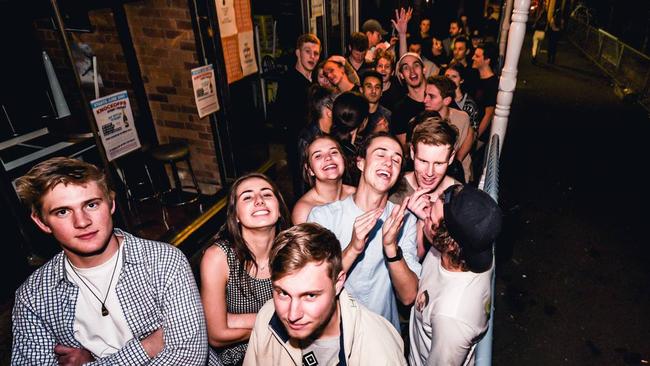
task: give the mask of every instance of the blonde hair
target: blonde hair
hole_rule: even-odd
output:
[[[16,182],[16,190],[21,201],[33,212],[41,216],[42,202],[42,198],[57,185],[62,184],[66,186],[70,184],[83,186],[90,182],[96,182],[99,187],[106,197],[112,199],[114,195],[113,191],[109,188],[105,174],[96,166],[80,160],[63,157],[55,157],[42,162],[31,168],[28,173],[21,177]]]

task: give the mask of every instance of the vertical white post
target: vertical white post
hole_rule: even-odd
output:
[[[530,0],[514,0],[514,10],[511,18],[512,20],[508,34],[506,52],[504,66],[500,77],[499,88],[495,110],[495,116],[492,123],[490,136],[496,133],[500,138],[500,152],[504,144],[505,136],[507,127],[509,114],[517,79],[517,68],[526,31],[526,25],[530,3]]]

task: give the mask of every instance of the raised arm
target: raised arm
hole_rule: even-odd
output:
[[[216,245],[212,245],[205,252],[201,261],[200,269],[201,281],[201,298],[205,312],[207,327],[209,344],[215,347],[222,347],[231,344],[247,340],[250,336],[251,331],[254,323],[254,313],[251,321],[242,321],[240,314],[228,314],[226,302],[226,288],[229,269],[226,255],[222,249]]]
[[[407,33],[408,23],[410,20],[412,15],[413,9],[409,7],[408,9],[400,8],[399,10],[395,9],[395,19],[391,21],[398,33],[399,39],[399,53],[398,58],[400,57],[408,51],[407,40]]]
[[[407,197],[401,205],[395,206],[389,217],[385,222],[382,228],[382,233],[383,247],[388,267],[390,277],[397,297],[403,304],[408,305],[414,301],[417,294],[418,276],[411,267],[417,267],[417,250],[415,224],[410,224],[403,232],[402,245],[398,244],[399,234],[403,225],[406,214],[406,210],[410,197]],[[400,249],[403,257],[395,261],[389,261],[388,258],[397,258]],[[419,273],[419,269],[415,270]]]

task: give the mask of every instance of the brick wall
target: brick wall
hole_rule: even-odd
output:
[[[190,73],[191,68],[199,66],[195,46],[195,40],[187,0],[147,0],[142,2],[129,4],[125,6],[127,16],[155,125],[157,135],[160,143],[166,143],[180,140],[188,142],[191,148],[193,169],[203,189],[213,193],[220,181],[213,138],[208,117],[199,120],[194,101]],[[187,175],[181,171],[182,177],[187,180]]]
[[[209,118],[199,119],[194,102],[190,70],[198,65],[194,35],[187,0],[148,0],[125,5],[126,14],[155,127],[157,137],[160,143],[184,141],[190,144],[193,170],[204,192],[213,194],[220,184],[216,154]],[[95,31],[91,33],[73,33],[74,40],[86,43],[91,46],[98,59],[99,70],[104,82],[103,95],[126,89],[131,97],[135,115],[139,115],[126,64],[115,26],[111,9],[93,10],[88,14]],[[36,22],[37,34],[55,65],[65,92],[74,94],[74,81],[69,72],[64,72],[67,67],[57,33],[46,28],[47,22]],[[185,185],[192,183],[187,173],[181,165],[181,177]],[[92,88],[88,94],[92,100]]]

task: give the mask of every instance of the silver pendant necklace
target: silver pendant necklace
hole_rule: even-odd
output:
[[[105,305],[112,283],[118,262],[119,262],[120,250],[118,246],[118,252],[116,261],[112,272],[111,277],[107,291],[103,301],[98,297],[90,287],[84,280],[76,271],[73,266],[69,261],[66,255],[66,260],[70,266],[73,272],[82,283],[90,292],[101,304],[101,313],[104,317],[109,315],[109,312]]]

